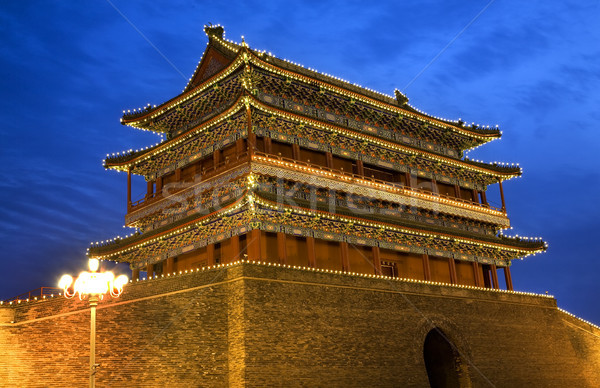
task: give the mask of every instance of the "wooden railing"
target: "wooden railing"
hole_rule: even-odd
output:
[[[502,209],[497,207],[449,195],[444,194],[421,188],[417,188],[397,182],[388,181],[344,171],[328,167],[281,156],[258,151],[253,151],[253,160],[257,158],[270,159],[286,163],[290,163],[298,167],[306,167],[311,168],[345,177],[345,180],[350,181],[360,180],[365,181],[410,193],[419,194],[419,196],[426,195],[472,206],[504,213]],[[180,193],[226,170],[240,165],[249,161],[249,153],[245,152],[241,154],[236,155],[234,159],[228,159],[208,169],[203,170],[200,174],[196,174],[194,178],[191,182],[176,182],[175,187],[163,187],[160,191],[152,193],[137,201],[131,203],[128,214],[135,211],[146,205],[174,194]],[[190,183],[190,185],[185,185],[185,183]]]
[[[212,167],[203,170],[194,176],[193,180],[188,182],[184,181],[178,182],[173,182],[175,183],[174,187],[163,186],[161,190],[148,195],[148,194],[143,198],[131,203],[129,213],[137,210],[146,205],[174,194],[180,193],[191,188],[192,187],[229,169],[236,167],[249,161],[249,152],[245,152],[235,156],[234,158],[229,158]]]
[[[501,208],[494,207],[487,204],[483,204],[457,197],[443,194],[424,189],[411,187],[398,182],[391,182],[348,172],[306,162],[262,152],[255,152],[254,156],[270,159],[274,159],[278,161],[294,164],[298,166],[307,167],[320,170],[325,172],[332,173],[346,177],[346,181],[361,180],[387,186],[390,186],[395,189],[400,189],[415,193],[424,194],[445,199],[451,201],[457,202],[469,205],[502,212]]]

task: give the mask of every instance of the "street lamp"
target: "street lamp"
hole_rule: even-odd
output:
[[[113,297],[119,297],[123,290],[123,286],[129,281],[126,275],[121,275],[115,278],[113,272],[97,272],[99,268],[99,259],[89,259],[88,263],[90,272],[85,271],[81,272],[75,282],[70,275],[64,274],[59,281],[59,287],[63,289],[65,297],[71,299],[78,293],[80,301],[88,297],[91,310],[90,337],[90,358],[89,385],[91,388],[95,387],[95,371],[96,373],[95,354],[96,308],[98,301],[103,299],[104,295],[108,293]]]

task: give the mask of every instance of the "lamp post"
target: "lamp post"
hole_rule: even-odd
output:
[[[78,278],[74,282],[72,277],[66,274],[62,276],[59,282],[59,287],[63,289],[66,298],[71,299],[78,293],[80,301],[88,297],[91,311],[90,320],[90,349],[89,384],[91,388],[95,387],[95,374],[97,365],[95,363],[96,312],[96,308],[98,301],[103,299],[104,295],[108,293],[113,297],[119,297],[123,290],[123,286],[128,282],[127,276],[121,275],[115,278],[113,272],[97,272],[99,268],[99,259],[89,259],[88,263],[90,272],[84,271],[79,274]]]

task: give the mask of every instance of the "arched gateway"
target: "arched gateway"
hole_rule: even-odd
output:
[[[447,336],[438,328],[433,328],[427,335],[424,342],[423,351],[424,360],[430,385],[433,388],[441,387],[446,388],[471,387],[471,383],[467,366],[465,361],[458,351],[455,345],[451,343]]]

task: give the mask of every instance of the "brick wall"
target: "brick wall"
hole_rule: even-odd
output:
[[[392,280],[250,264],[244,264],[130,284],[120,299],[102,301],[98,309],[96,357],[101,366],[97,374],[97,386],[357,386],[428,386],[423,355],[424,338],[432,327],[439,327],[458,348],[474,386],[595,386],[600,379],[600,330],[558,310],[554,299],[540,296]],[[0,308],[0,386],[86,386],[89,345],[89,312],[84,301],[57,299]]]

